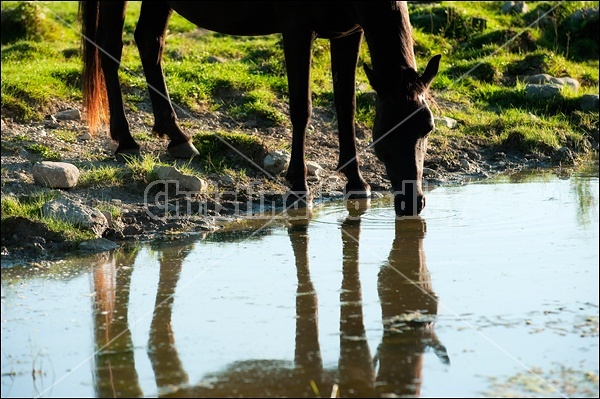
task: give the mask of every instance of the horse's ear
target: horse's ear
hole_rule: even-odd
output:
[[[438,72],[441,58],[440,53],[431,58],[427,65],[426,69],[421,77],[421,81],[425,87],[429,87]]]
[[[379,91],[379,87],[378,80],[374,72],[367,64],[363,64],[363,68],[371,86],[377,92]]]

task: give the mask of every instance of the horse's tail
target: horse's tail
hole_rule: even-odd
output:
[[[101,66],[101,60],[98,40],[99,1],[79,1],[79,19],[81,26],[82,34],[81,38],[82,42],[83,68],[82,85],[83,107],[86,112],[88,125],[91,133],[94,134],[102,123],[106,122],[108,113],[108,108],[106,92],[106,85]]]

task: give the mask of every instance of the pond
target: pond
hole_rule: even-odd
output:
[[[387,198],[370,202],[332,202],[314,205],[310,219],[289,216],[272,221],[257,219],[238,230],[151,244],[43,265],[2,269],[2,397],[252,396],[364,397],[379,396],[467,397],[479,396],[598,397],[599,343],[598,325],[599,199],[598,164],[568,176],[552,171],[506,176],[459,186],[441,187],[430,190],[422,217],[394,220],[394,210]]]

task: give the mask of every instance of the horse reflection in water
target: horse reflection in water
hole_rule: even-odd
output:
[[[95,310],[95,340],[96,346],[95,367],[95,384],[97,397],[136,397],[143,396],[135,366],[133,351],[133,344],[128,322],[128,311],[130,284],[135,255],[117,252],[113,257],[112,253],[107,262],[94,268]],[[184,370],[176,349],[171,323],[171,319],[175,290],[181,271],[183,261],[192,248],[189,244],[182,247],[167,243],[163,246],[155,248],[160,252],[160,274],[148,344],[148,355],[152,365],[157,385],[161,391],[170,391],[172,387],[187,386],[188,376]]]
[[[327,396],[331,393],[345,397],[419,396],[422,379],[423,354],[431,347],[443,363],[450,363],[445,349],[434,333],[433,320],[437,312],[437,298],[432,289],[423,249],[425,223],[420,217],[396,219],[395,236],[388,260],[381,268],[378,277],[378,289],[382,310],[383,337],[374,357],[369,349],[363,318],[362,295],[359,268],[359,251],[361,216],[368,200],[348,201],[349,214],[341,227],[343,250],[343,273],[340,296],[340,355],[337,369],[325,369],[322,362],[318,333],[318,298],[310,276],[308,249],[309,239],[308,230],[309,218],[291,219],[288,231],[294,253],[298,280],[296,300],[296,339],[294,363],[276,360],[254,360],[235,362],[222,371],[203,377],[212,384],[190,385],[178,355],[170,322],[175,290],[183,259],[190,250],[190,246],[179,247],[165,246],[161,253],[159,283],[148,348],[160,397],[302,397]],[[125,258],[107,263],[109,273],[103,268],[96,268],[96,341],[99,351],[96,357],[96,384],[98,396],[143,396],[137,381],[131,338],[127,323],[127,305],[133,259]],[[104,277],[116,273],[112,280]]]

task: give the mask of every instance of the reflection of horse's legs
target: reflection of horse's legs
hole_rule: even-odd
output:
[[[358,252],[359,247],[360,219],[351,218],[345,221],[342,225],[343,259],[343,277],[340,298],[340,346],[339,373],[341,394],[359,397],[369,397],[374,395],[374,372],[370,350],[368,343],[363,319],[361,286],[360,282]]]
[[[148,355],[154,371],[157,386],[160,390],[176,388],[188,383],[188,375],[184,370],[176,348],[171,320],[175,289],[180,276],[183,261],[188,251],[184,250],[183,253],[170,253],[178,249],[176,248],[162,251],[160,262],[160,272],[153,317],[150,328],[148,347]]]
[[[296,263],[298,284],[296,300],[296,330],[295,363],[297,374],[306,382],[312,379],[319,385],[321,384],[323,369],[318,334],[318,302],[316,292],[310,277],[310,273],[308,261],[308,238],[306,225],[296,225],[289,228],[288,233],[291,241]]]
[[[96,348],[95,357],[95,380],[97,396],[102,397],[138,397],[143,395],[138,382],[138,377],[135,366],[132,337],[128,324],[128,312],[130,285],[133,268],[121,265],[117,266],[117,262],[111,254],[109,260],[93,268],[93,279],[95,295],[94,300],[94,331]]]
[[[358,162],[355,139],[356,79],[356,70],[361,41],[363,36],[362,30],[345,37],[331,40],[331,57],[334,91],[334,98],[338,122],[340,153],[337,169],[346,175],[348,182],[346,186],[346,194],[353,198],[370,197],[370,188],[361,175]]]
[[[315,37],[313,32],[307,30],[298,32],[283,32],[284,52],[287,68],[290,103],[290,116],[293,127],[292,145],[290,162],[286,177],[291,187],[291,191],[297,195],[289,197],[292,204],[296,200],[307,203],[309,198],[301,198],[305,195],[308,197],[308,186],[306,181],[305,142],[306,128],[310,119],[312,111],[310,84],[311,49]]]
[[[122,55],[123,41],[122,37],[125,14],[125,2],[100,2],[97,39],[100,49],[101,65],[105,80],[110,114],[110,121],[109,128],[112,139],[118,142],[117,154],[121,153],[134,154],[139,153],[139,146],[131,135],[124,111],[122,96],[118,75],[118,70]]]
[[[147,83],[149,88],[149,92],[155,118],[155,124],[153,130],[161,136],[165,134],[169,137],[170,141],[168,148],[170,154],[175,157],[191,157],[199,154],[194,146],[190,143],[190,139],[180,128],[177,122],[177,118],[169,97],[161,64],[165,41],[167,25],[173,10],[164,2],[142,2],[140,17],[135,32],[135,39],[140,55]]]

